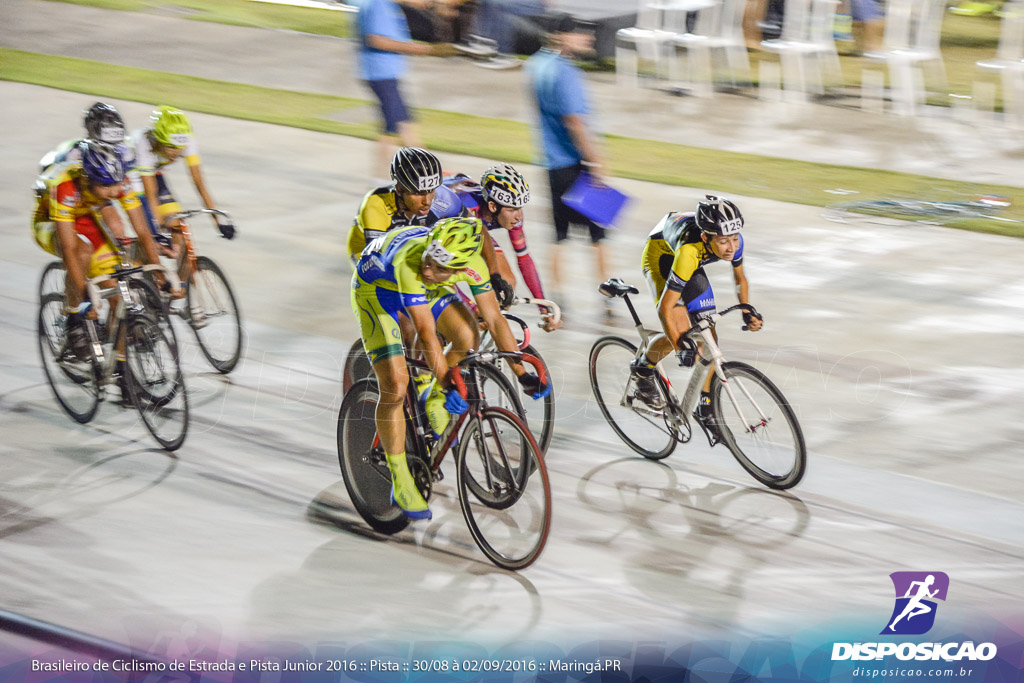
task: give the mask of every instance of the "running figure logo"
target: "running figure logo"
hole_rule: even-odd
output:
[[[896,596],[894,609],[887,625],[880,634],[920,635],[925,633],[932,628],[936,614],[937,600],[945,601],[949,585],[949,578],[944,572],[895,572],[889,575],[894,585]]]

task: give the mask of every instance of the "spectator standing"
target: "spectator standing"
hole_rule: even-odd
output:
[[[606,255],[602,241],[606,235],[604,229],[564,204],[562,197],[585,169],[598,182],[603,181],[604,173],[602,159],[589,118],[590,110],[582,70],[572,61],[574,57],[592,53],[594,37],[587,29],[588,25],[580,23],[567,14],[555,18],[553,31],[549,34],[546,46],[527,60],[526,69],[539,114],[539,140],[545,166],[548,170],[556,244],[552,250],[552,282],[558,298],[564,294],[562,264],[563,243],[568,237],[570,223],[587,226],[596,257],[596,272],[600,283],[607,279]]]
[[[383,120],[383,131],[378,141],[374,172],[378,178],[385,178],[390,160],[398,143],[406,147],[420,147],[418,131],[400,91],[400,80],[407,70],[405,55],[451,56],[454,52],[450,44],[442,43],[431,45],[412,42],[406,18],[397,0],[358,0],[359,65],[360,75],[379,101]],[[430,7],[433,3],[428,0],[401,0],[402,4],[418,7]]]

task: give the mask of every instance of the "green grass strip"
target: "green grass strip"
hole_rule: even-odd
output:
[[[1013,205],[1002,216],[1024,220],[1024,188],[977,184],[902,173],[752,155],[618,136],[606,137],[611,172],[614,176],[820,206],[851,198],[828,193],[832,189],[856,190],[855,199],[898,196],[946,200],[980,194],[1008,195]],[[192,111],[371,139],[378,135],[376,106],[367,100],[274,89],[8,49],[0,49],[0,78],[103,97],[175,106]],[[432,149],[512,162],[533,162],[534,143],[529,126],[521,122],[422,108],[417,113],[425,143]],[[1024,225],[981,219],[959,223],[954,227],[1024,237]]]
[[[58,0],[72,4],[124,11],[156,11],[188,19],[235,25],[283,29],[315,34],[348,37],[352,13],[333,10],[293,6],[243,0],[117,0]]]

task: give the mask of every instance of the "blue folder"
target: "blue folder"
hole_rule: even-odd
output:
[[[562,197],[564,204],[603,227],[614,227],[616,220],[630,198],[612,187],[601,184],[595,184],[591,176],[583,171],[569,190]]]

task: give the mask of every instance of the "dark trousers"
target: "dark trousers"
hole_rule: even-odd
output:
[[[552,209],[557,243],[568,238],[570,223],[587,226],[592,242],[596,244],[604,238],[605,230],[578,212],[565,205],[562,200],[562,196],[570,189],[584,169],[582,162],[573,166],[548,170],[551,193]]]

